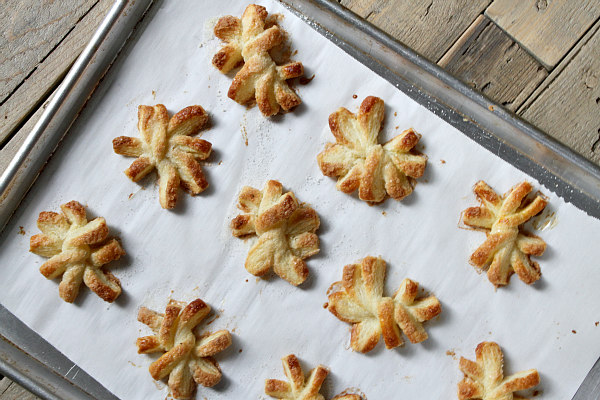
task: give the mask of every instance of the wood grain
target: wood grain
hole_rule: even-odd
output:
[[[543,67],[493,23],[482,15],[478,17],[446,54],[442,58],[438,64],[474,88],[479,90],[493,100],[512,110],[516,110],[548,74]]]
[[[9,379],[5,377],[0,380],[0,400],[40,400],[40,399]]]
[[[341,0],[341,4],[372,23],[406,45],[436,63],[477,17],[487,7],[491,0],[437,0],[417,1],[395,0]]]
[[[0,103],[0,145],[2,145],[60,82],[76,58],[87,43],[112,4],[111,0],[103,0],[97,3],[86,0],[78,0],[68,7],[58,7],[51,13],[41,13],[39,17],[41,22],[35,24],[53,26],[52,32],[60,42],[50,41],[46,36],[50,33],[45,30],[37,31],[33,29],[19,35],[12,33],[11,46],[15,46],[19,43],[22,48],[33,48],[28,51],[22,50],[24,59],[18,63],[5,61],[0,64],[0,76],[7,76],[11,75],[23,79],[16,84],[16,79],[11,79],[12,92],[8,93]],[[59,22],[41,20],[41,18],[60,18],[54,14],[62,16],[59,26],[55,26]],[[37,5],[32,9],[30,4],[29,12],[35,14]],[[17,28],[6,28],[7,32],[13,31],[17,32]],[[58,47],[47,50],[51,43]],[[24,5],[37,2],[27,0]],[[86,13],[80,16],[83,9]],[[23,23],[15,23],[18,27]],[[35,49],[37,56],[33,54]],[[35,35],[41,36],[36,39]],[[4,89],[10,88],[5,85]],[[12,67],[16,69],[7,70]],[[61,31],[57,32],[60,26]],[[0,77],[1,82],[5,81]],[[43,51],[47,51],[43,56]],[[41,57],[41,61],[36,61]]]
[[[552,68],[562,59],[578,40],[600,16],[600,0],[495,0],[485,11],[486,16],[492,20],[548,69]]]
[[[522,116],[533,124],[597,164],[600,164],[600,35],[597,31],[581,48],[560,74],[552,81],[530,105],[522,111]]]
[[[65,7],[62,1],[4,0],[0,9],[0,21],[3,21],[0,39],[0,48],[2,48],[2,57],[0,61],[0,101],[4,101],[9,95],[53,49],[96,1],[92,0],[81,0],[71,1],[69,7]]]

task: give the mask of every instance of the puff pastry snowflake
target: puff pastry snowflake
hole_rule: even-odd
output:
[[[108,238],[109,232],[105,219],[100,217],[91,221],[87,220],[85,208],[79,203],[74,201],[61,205],[62,213],[48,212],[40,212],[37,222],[37,227],[43,232],[30,237],[30,251],[38,255],[51,258],[40,267],[40,272],[48,279],[62,278],[59,288],[59,295],[65,301],[71,303],[76,299],[82,282],[104,300],[112,303],[121,293],[120,281],[111,273],[102,267],[106,264],[123,256],[125,252],[117,240]]]
[[[170,300],[163,315],[143,307],[139,309],[138,320],[151,328],[156,335],[138,338],[136,342],[139,354],[164,353],[150,365],[149,371],[153,379],[158,380],[168,377],[168,383],[172,396],[176,399],[183,399],[190,398],[196,390],[196,383],[210,388],[220,381],[222,375],[219,364],[211,357],[230,346],[232,342],[231,335],[227,330],[221,330],[214,333],[197,336],[194,329],[210,312],[210,307],[199,298],[187,304],[181,302]]]
[[[352,264],[344,267],[342,281],[335,284],[339,289],[330,294],[328,298],[328,310],[341,320],[352,324],[351,337],[351,346],[353,350],[365,353],[373,349],[383,334],[385,344],[388,349],[403,345],[401,330],[412,343],[419,343],[429,338],[421,323],[429,320],[441,313],[441,305],[435,296],[417,299],[418,291],[418,283],[405,278],[393,298],[383,296],[383,292],[386,264],[382,259],[369,256],[361,260],[360,264]]]
[[[269,180],[262,191],[251,187],[244,187],[240,193],[238,207],[247,214],[240,214],[232,220],[231,227],[234,236],[238,237],[253,234],[258,235],[258,240],[249,251],[245,264],[246,269],[253,275],[262,276],[272,268],[277,275],[294,285],[298,285],[305,281],[309,273],[307,266],[303,260],[319,252],[319,239],[315,233],[320,224],[320,220],[315,210],[305,204],[299,204],[292,191],[282,194],[282,185],[279,181]]]
[[[282,359],[284,372],[289,382],[272,379],[265,380],[265,393],[270,396],[282,400],[325,400],[324,396],[319,393],[322,384],[329,372],[328,368],[322,365],[318,365],[315,369],[311,370],[306,380],[299,362],[295,355],[291,354]],[[336,395],[335,400],[361,400],[361,396],[354,394]]]
[[[328,143],[324,151],[317,156],[319,166],[324,175],[338,178],[337,189],[349,194],[358,189],[359,198],[364,201],[373,202],[382,202],[385,198],[386,194],[399,201],[413,192],[413,179],[423,176],[427,161],[427,157],[413,150],[422,136],[411,129],[404,131],[383,145],[378,143],[378,136],[382,126],[385,108],[383,100],[369,95],[362,103],[357,116],[343,107],[329,116],[329,127],[336,139],[336,144]]]
[[[140,133],[141,139],[123,136],[115,138],[113,142],[114,151],[118,154],[137,158],[124,173],[135,183],[156,168],[159,179],[159,200],[162,207],[166,209],[175,208],[179,185],[193,195],[199,194],[209,186],[198,160],[206,160],[211,152],[212,145],[208,142],[199,138],[188,136],[196,133],[205,126],[208,120],[208,116],[202,107],[197,105],[187,107],[177,113],[169,120],[167,111],[164,105],[160,104],[154,106],[141,105],[138,109],[138,129]]]
[[[517,373],[508,377],[504,377],[503,372],[503,354],[498,344],[491,342],[481,342],[476,349],[476,362],[461,357],[459,366],[460,370],[464,373],[465,377],[458,385],[458,398],[461,400],[512,400],[518,398],[512,394],[516,391],[525,390],[531,388],[539,384],[540,378],[537,370],[533,369]]]
[[[511,275],[514,271],[524,283],[530,284],[538,280],[541,275],[539,264],[530,260],[530,255],[542,256],[547,245],[542,239],[521,230],[520,226],[545,208],[547,200],[538,194],[530,204],[525,201],[526,196],[533,190],[529,182],[522,182],[511,189],[507,195],[501,197],[495,193],[493,189],[483,181],[479,181],[473,189],[482,206],[468,208],[463,212],[462,219],[465,224],[471,227],[485,229],[487,237],[484,243],[477,248],[470,258],[470,264],[480,268],[490,265],[487,274],[489,279],[496,287],[508,284]]]
[[[260,111],[265,117],[277,114],[281,108],[287,111],[301,103],[300,99],[288,85],[286,80],[300,76],[304,74],[302,62],[294,62],[278,67],[268,51],[284,42],[284,33],[277,24],[273,25],[266,23],[268,14],[265,8],[251,3],[245,10],[241,19],[231,16],[222,17],[217,23],[214,29],[215,36],[224,41],[226,45],[212,58],[213,65],[223,73],[228,73],[235,67],[243,62],[243,68],[235,75],[227,96],[240,104],[244,104],[255,98]]]

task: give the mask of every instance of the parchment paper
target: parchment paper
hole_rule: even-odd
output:
[[[186,301],[199,297],[211,305],[219,317],[208,328],[212,331],[226,327],[234,332],[233,347],[217,356],[224,374],[222,382],[212,390],[200,387],[196,398],[225,399],[263,398],[264,378],[284,378],[279,358],[294,352],[307,370],[321,363],[332,368],[323,388],[329,398],[347,387],[359,387],[370,400],[399,398],[454,399],[459,379],[458,356],[474,359],[474,349],[481,340],[496,340],[504,350],[507,374],[534,367],[540,371],[542,398],[562,400],[571,398],[600,353],[598,269],[600,222],[551,194],[550,190],[476,144],[343,52],[275,2],[262,1],[269,11],[285,14],[282,24],[291,35],[294,58],[304,63],[307,77],[316,74],[313,81],[297,89],[304,103],[294,112],[269,119],[225,97],[231,80],[209,64],[220,43],[209,34],[216,17],[227,14],[242,15],[246,1],[197,2],[182,1],[160,2],[103,82],[5,230],[0,247],[0,293],[2,304],[120,398],[127,399],[164,398],[168,389],[158,390],[147,370],[153,357],[136,354],[135,339],[151,331],[136,320],[137,309],[143,305],[162,312],[169,298]],[[333,137],[327,126],[328,115],[342,105],[355,112],[365,96],[374,94],[386,100],[387,112],[382,141],[411,126],[423,135],[421,149],[430,157],[427,169],[413,195],[401,202],[388,199],[384,204],[372,207],[335,189],[335,181],[321,175],[315,157]],[[443,302],[442,316],[426,324],[430,338],[424,343],[387,351],[382,344],[366,356],[349,350],[349,327],[324,309],[327,288],[341,277],[343,266],[367,255],[380,255],[388,262],[387,293],[392,294],[405,276],[418,281]],[[214,153],[205,169],[211,187],[195,199],[183,193],[174,212],[160,209],[154,174],[139,185],[128,180],[122,172],[133,159],[113,154],[111,140],[120,135],[137,136],[137,105],[163,103],[173,113],[191,104],[200,104],[211,114],[212,126],[202,137],[213,143]],[[543,274],[541,281],[528,287],[514,275],[508,287],[497,290],[467,262],[470,254],[484,239],[484,233],[457,228],[461,210],[476,204],[471,186],[482,178],[501,193],[525,178],[550,198],[548,209],[537,225],[546,227],[537,233],[549,244],[545,256],[538,258]],[[302,201],[312,204],[321,217],[321,253],[307,261],[312,275],[299,289],[276,277],[256,279],[242,267],[251,242],[232,238],[228,224],[236,214],[236,197],[243,184],[261,188],[267,179],[278,179]],[[104,216],[129,255],[110,267],[123,284],[123,295],[111,306],[83,287],[75,304],[67,304],[58,297],[57,281],[46,280],[37,269],[46,260],[28,252],[29,237],[38,232],[35,223],[39,211],[52,210],[73,199],[88,205],[91,216]]]

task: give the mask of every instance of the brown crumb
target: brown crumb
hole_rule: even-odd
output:
[[[223,161],[221,159],[218,164],[219,165],[221,165]]]
[[[454,351],[448,350],[446,351],[446,355],[450,356],[454,356],[457,354]]]
[[[291,55],[294,56],[298,54],[298,50],[297,49],[295,50],[294,51]]]
[[[156,98],[156,91],[154,90],[152,90],[152,95],[155,100]]]
[[[577,330],[575,330],[570,331],[574,334],[578,333],[575,331]]]
[[[315,78],[315,74],[314,74],[309,78],[307,78],[303,76],[299,78],[299,82],[301,85],[305,85],[309,83]]]
[[[323,308],[326,309],[328,308],[328,302],[326,302],[323,304]]]
[[[488,108],[489,110],[493,112],[494,110],[494,106],[492,105],[491,104]]]
[[[23,235],[27,234],[26,233],[23,227],[24,226],[19,226],[19,229],[18,234]]]
[[[394,116],[397,116],[397,112],[394,112]]]
[[[442,159],[440,160],[441,164],[446,164],[446,161]]]
[[[351,97],[354,99],[357,99],[358,96],[355,94]]]
[[[241,126],[241,130],[244,141],[246,146],[248,146],[248,135],[245,126]]]
[[[399,128],[399,126],[396,126],[395,129],[398,130]]]
[[[386,211],[382,211],[382,215],[385,216],[387,215]]]
[[[248,279],[246,279],[245,282],[248,282]]]
[[[240,349],[238,351],[239,353],[243,353],[241,352],[244,350]]]
[[[541,391],[539,390],[534,390],[532,394],[533,397],[535,397],[541,394]]]
[[[134,193],[130,193],[128,197],[128,199],[131,199],[134,195]]]
[[[600,321],[596,321],[595,324],[595,326],[598,326],[600,323]]]

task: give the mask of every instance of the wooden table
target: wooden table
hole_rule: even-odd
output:
[[[600,166],[600,0],[339,0],[342,4],[491,98]],[[46,103],[111,6],[112,0],[77,0],[65,1],[3,0],[0,6],[1,36],[0,87],[0,171],[4,169],[41,114]],[[0,383],[0,400],[36,398],[5,378]]]

